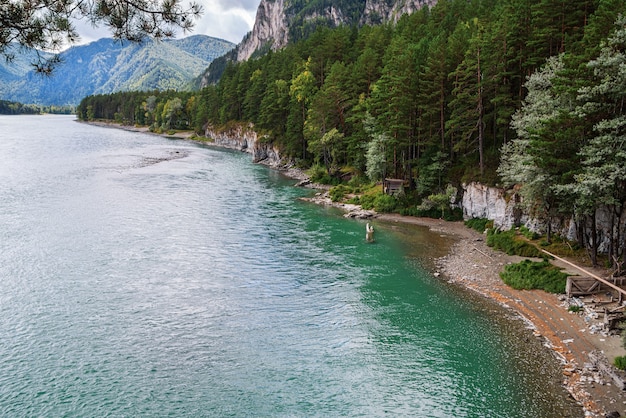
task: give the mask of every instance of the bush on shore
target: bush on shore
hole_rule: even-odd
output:
[[[507,285],[519,290],[524,290],[541,289],[550,293],[565,293],[567,274],[560,271],[560,269],[552,265],[546,260],[535,262],[529,260],[525,260],[516,264],[507,265],[504,270],[500,275],[502,279]]]
[[[497,250],[502,251],[509,255],[518,255],[524,257],[535,257],[539,258],[543,257],[543,253],[534,246],[516,237],[516,230],[502,231],[492,228],[487,231],[487,245]]]
[[[472,218],[465,221],[464,223],[467,227],[475,230],[480,233],[484,233],[487,229],[493,228],[493,221],[485,218]]]
[[[622,370],[626,370],[626,356],[617,356],[614,360],[614,364],[618,369]]]

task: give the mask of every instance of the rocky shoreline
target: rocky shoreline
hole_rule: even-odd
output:
[[[506,286],[498,275],[506,264],[519,262],[520,258],[493,251],[485,243],[484,236],[466,227],[462,223],[390,214],[379,214],[373,211],[367,211],[356,205],[332,202],[328,195],[328,186],[312,183],[303,171],[291,165],[279,165],[266,161],[256,161],[281,172],[286,176],[298,181],[297,186],[318,190],[315,196],[303,199],[315,204],[335,207],[344,211],[346,217],[404,223],[425,226],[432,230],[454,237],[456,241],[447,255],[435,260],[436,276],[495,301],[518,315],[528,323],[534,335],[553,351],[563,366],[563,384],[571,395],[581,406],[586,417],[613,417],[626,416],[626,392],[605,373],[614,371],[610,361],[615,355],[624,355],[620,337],[592,333],[593,324],[581,315],[568,312],[569,302],[563,297],[539,291],[517,291]],[[150,133],[148,129],[101,122],[91,124],[146,133]],[[193,140],[191,133],[178,133],[174,135],[161,135],[178,139]]]
[[[574,399],[580,404],[586,417],[617,417],[626,415],[626,392],[608,375],[614,370],[609,359],[624,352],[620,337],[594,332],[594,323],[580,314],[568,312],[569,302],[564,295],[554,295],[539,291],[520,291],[507,287],[498,276],[506,264],[519,262],[522,258],[494,251],[486,245],[484,235],[465,227],[464,223],[389,214],[379,214],[373,211],[365,211],[359,206],[332,202],[326,191],[320,191],[313,197],[303,199],[312,203],[338,208],[346,212],[343,216],[425,226],[434,231],[452,236],[456,241],[447,255],[435,260],[436,276],[453,284],[475,292],[498,303],[523,319],[534,336],[541,339],[545,346],[551,349],[562,365],[563,375],[563,385]]]

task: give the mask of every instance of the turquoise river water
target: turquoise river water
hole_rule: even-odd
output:
[[[503,317],[503,310],[434,278],[427,267],[431,258],[444,253],[451,241],[417,227],[376,224],[376,243],[366,244],[364,222],[344,219],[340,213],[298,200],[312,192],[293,187],[294,182],[271,170],[251,163],[248,155],[215,149],[190,142],[81,124],[66,116],[0,116],[0,417],[124,417],[147,416],[202,417],[563,417],[583,415],[561,387],[556,359],[525,331],[523,322]]]

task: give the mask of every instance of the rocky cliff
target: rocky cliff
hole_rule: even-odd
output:
[[[248,153],[252,155],[252,158],[255,163],[261,163],[273,167],[279,167],[282,163],[279,150],[271,143],[262,141],[258,134],[254,131],[250,125],[237,125],[226,129],[217,130],[211,126],[207,126],[205,130],[205,136],[217,146]]]
[[[479,183],[471,183],[463,186],[462,197],[459,202],[465,219],[474,218],[485,218],[493,221],[495,227],[506,230],[523,225],[534,231],[543,234],[547,228],[547,224],[523,212],[520,208],[520,196],[513,190],[508,192],[502,189],[486,186]],[[598,242],[598,252],[603,253],[608,252],[610,245],[610,230],[621,226],[611,224],[611,214],[608,208],[602,207],[596,211],[596,226]],[[575,221],[570,218],[552,219],[551,228],[554,233],[573,241],[577,241],[579,232]],[[623,229],[626,220],[626,208],[620,217]],[[590,229],[591,225],[587,224],[587,234]],[[589,235],[586,240],[592,240]]]
[[[237,61],[244,61],[251,57],[254,52],[263,48],[269,44],[275,50],[279,49],[287,45],[288,39],[288,24],[285,13],[285,0],[262,0],[258,8],[254,25],[252,30],[242,41],[237,47],[236,58]]]
[[[462,198],[460,202],[460,206],[463,211],[464,218],[468,219],[473,218],[484,218],[494,221],[494,226],[504,229],[509,229],[520,221],[519,217],[516,219],[513,209],[515,205],[511,203],[511,196],[506,196],[504,190],[483,185],[479,183],[471,183],[463,186]]]
[[[309,4],[305,5],[301,11],[289,4],[289,0],[261,0],[252,31],[247,35],[237,47],[236,61],[244,61],[251,57],[255,51],[270,48],[274,50],[280,49],[294,38],[290,28],[293,22],[325,22],[329,26],[338,26],[344,24],[375,24],[387,22],[397,22],[402,15],[412,13],[426,6],[431,7],[435,4],[437,0],[367,0],[363,5],[363,1],[343,2],[344,6],[333,5],[313,7]]]
[[[438,1],[434,0],[411,0],[401,1],[397,0],[392,2],[376,0],[366,0],[365,7],[361,20],[361,24],[375,24],[381,22],[397,22],[403,14],[410,14],[426,6],[431,7]]]

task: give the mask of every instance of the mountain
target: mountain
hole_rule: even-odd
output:
[[[37,51],[21,48],[11,45],[7,53],[13,57],[8,63],[5,59],[0,59],[0,98],[4,98],[8,97],[12,94],[14,83],[18,83],[22,81],[26,74],[33,69],[31,62],[35,61],[37,57]],[[52,55],[43,53],[42,58],[46,59]]]
[[[16,54],[16,62],[0,64],[0,99],[44,105],[77,105],[83,97],[94,94],[106,94],[119,91],[142,90],[181,90],[190,88],[192,80],[199,74],[216,58],[235,47],[231,42],[202,35],[195,35],[184,39],[157,41],[148,39],[141,43],[121,42],[105,38],[86,45],[75,46],[60,54],[62,62],[51,77],[42,76],[33,72],[29,63],[32,59],[33,51],[27,51],[23,54]]]
[[[275,50],[281,49],[289,43],[307,38],[319,26],[336,27],[342,25],[355,25],[376,24],[388,22],[396,22],[404,14],[410,14],[426,6],[431,7],[436,4],[437,0],[343,0],[330,2],[325,0],[261,0],[257,12],[253,28],[236,48],[215,62],[196,80],[196,86],[201,87],[215,82],[219,78],[228,61],[244,61],[258,54],[262,54],[270,49]]]
[[[289,42],[305,38],[319,26],[335,27],[343,24],[352,25],[375,24],[387,22],[396,22],[404,14],[409,14],[426,6],[433,6],[437,0],[347,0],[332,2],[321,0],[306,1],[302,0],[261,0],[257,13],[255,23],[252,30],[236,48],[237,61],[247,60],[257,51],[269,46],[275,50],[282,48]]]

